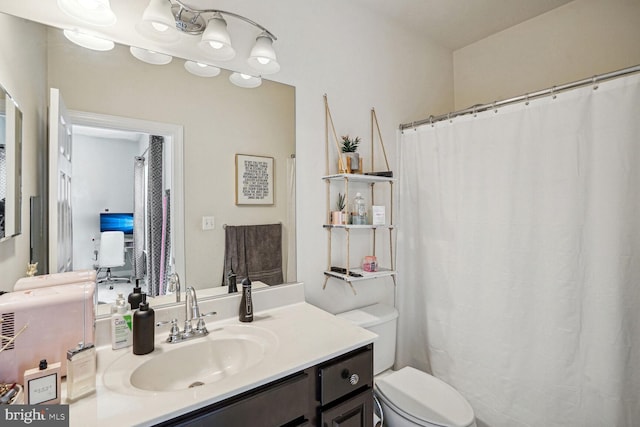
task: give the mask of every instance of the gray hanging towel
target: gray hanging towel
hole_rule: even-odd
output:
[[[225,249],[224,268],[222,284],[226,285],[226,275],[232,267],[237,276],[239,282],[248,276],[253,281],[260,281],[270,285],[275,285],[283,283],[282,259],[282,224],[261,225],[225,226]]]

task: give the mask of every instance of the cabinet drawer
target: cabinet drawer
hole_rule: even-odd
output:
[[[217,426],[224,427],[269,427],[286,425],[304,426],[309,409],[309,386],[310,376],[305,372],[268,386],[231,398],[231,402],[225,401],[220,408],[216,403],[209,408],[204,408],[162,424],[162,426],[178,426],[201,427]]]
[[[330,409],[322,411],[321,416],[321,427],[373,427],[373,394],[371,389],[369,389]]]
[[[325,405],[337,399],[363,387],[372,386],[373,374],[373,355],[370,346],[367,350],[352,355],[346,358],[341,359],[319,368],[320,401],[321,405]]]

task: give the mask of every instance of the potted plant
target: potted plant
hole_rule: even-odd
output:
[[[343,166],[344,170],[348,173],[359,170],[360,160],[359,155],[357,152],[358,147],[361,140],[360,137],[351,138],[349,135],[341,136],[342,141],[341,144],[341,150],[344,155],[343,160]]]
[[[347,224],[347,213],[345,209],[346,207],[346,194],[338,193],[338,198],[336,204],[337,211],[331,211],[331,225],[338,225]]]

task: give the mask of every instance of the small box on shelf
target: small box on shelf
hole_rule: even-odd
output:
[[[372,205],[372,216],[371,214],[372,221],[372,225],[382,226],[386,224],[385,206],[378,206],[374,205],[373,207]]]

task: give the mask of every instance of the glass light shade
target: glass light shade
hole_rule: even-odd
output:
[[[234,72],[230,75],[229,80],[235,85],[244,88],[255,88],[260,86],[263,80],[259,77],[256,77],[241,73]]]
[[[170,63],[174,57],[171,56],[132,46],[130,49],[131,54],[138,59],[144,62],[154,65],[164,65]]]
[[[264,74],[270,74],[278,72],[280,68],[275,52],[272,46],[273,40],[265,33],[263,33],[257,37],[256,42],[251,51],[248,61],[249,65],[254,69]]]
[[[72,30],[65,29],[63,33],[66,38],[72,42],[78,45],[92,50],[101,51],[107,51],[113,49],[115,45],[113,41],[97,37],[76,31]]]
[[[162,33],[175,29],[175,18],[171,10],[171,3],[167,0],[151,0],[143,13],[142,21],[148,25],[155,31]]]
[[[221,70],[220,68],[205,64],[200,63],[193,61],[186,61],[184,64],[185,69],[191,73],[197,76],[204,77],[214,77],[220,74]]]
[[[137,32],[146,38],[154,41],[171,44],[180,41],[180,36],[179,31],[171,28],[167,27],[166,31],[161,32],[156,30],[151,22],[145,21],[139,21],[135,27]]]
[[[208,22],[205,30],[202,35],[201,41],[199,42],[199,46],[206,51],[211,58],[218,60],[232,60],[235,56],[235,51],[231,44],[231,39],[227,29],[227,25],[225,20],[219,13],[215,13],[213,17]]]
[[[58,7],[68,15],[85,23],[100,26],[109,26],[115,24],[117,19],[110,7],[109,0],[57,0]]]

